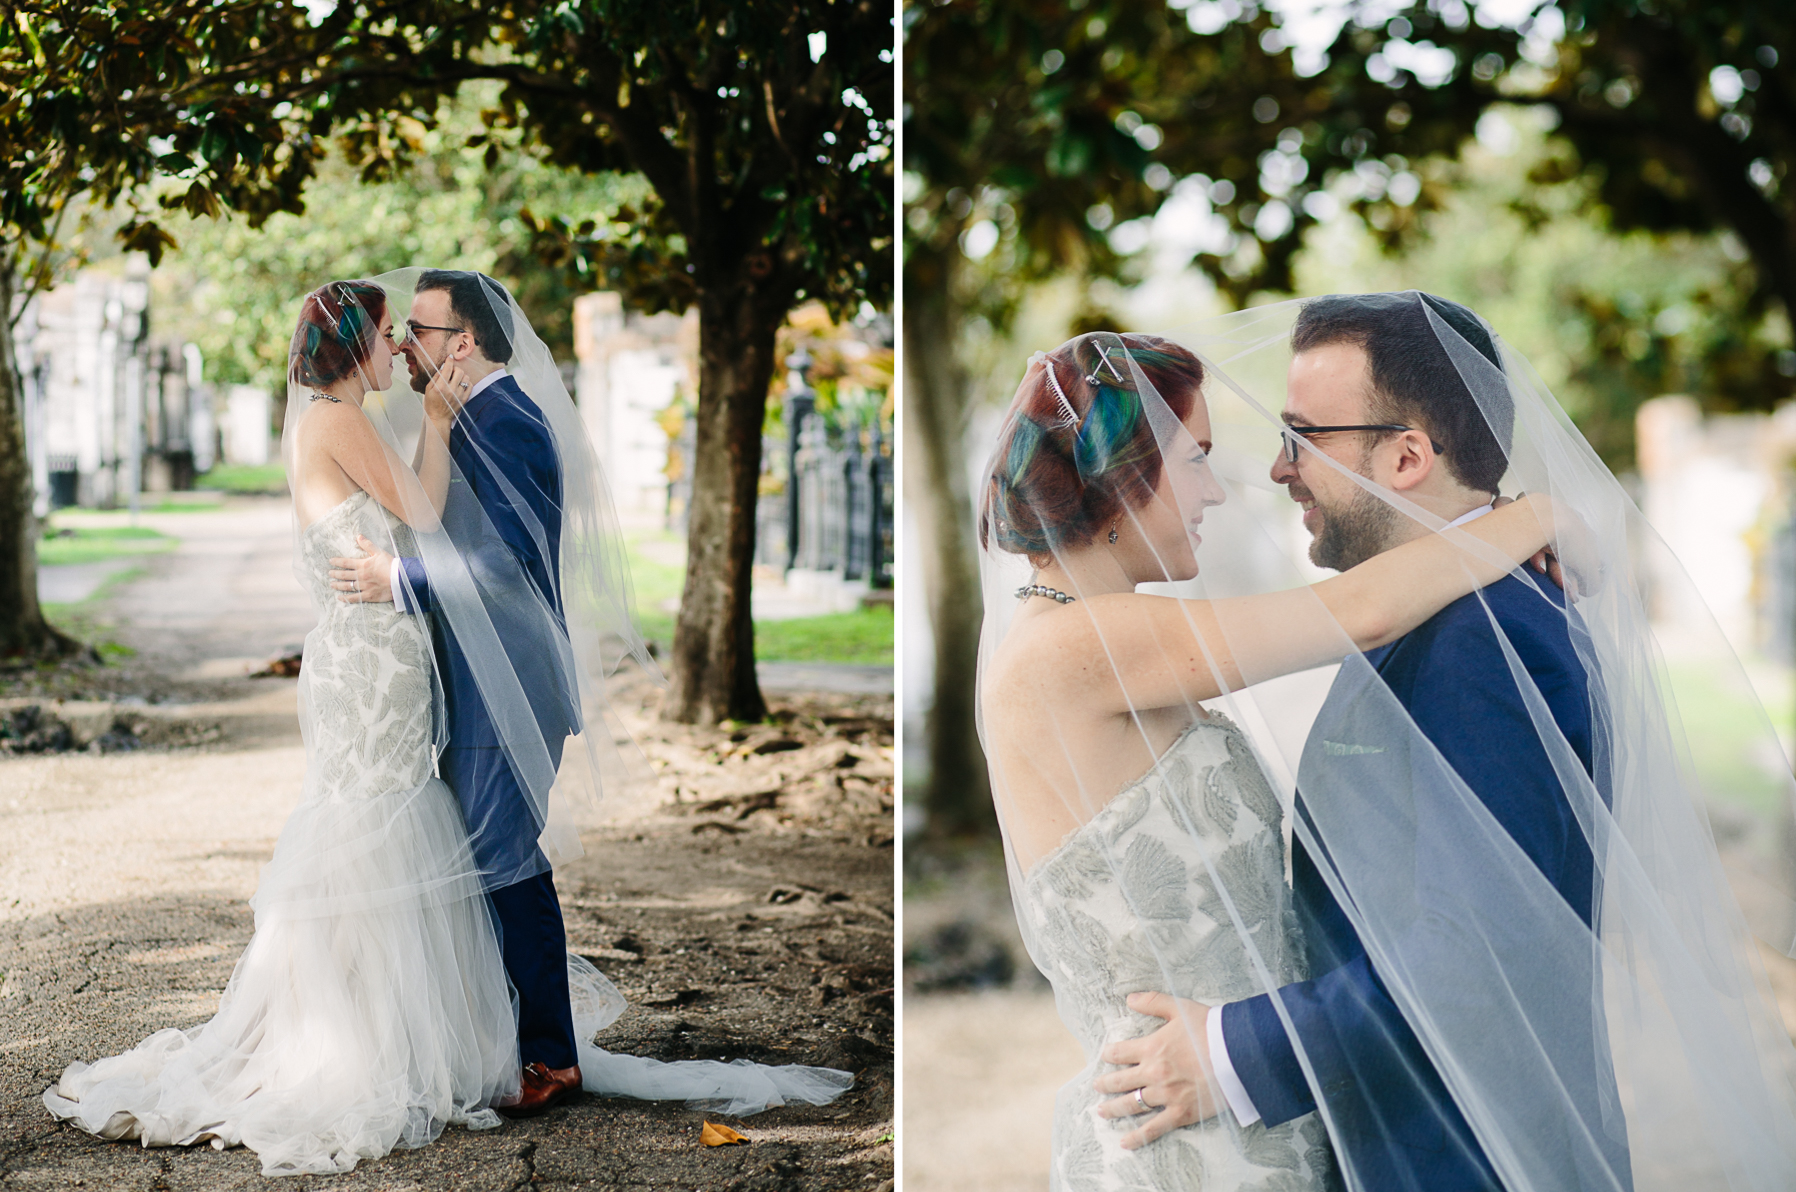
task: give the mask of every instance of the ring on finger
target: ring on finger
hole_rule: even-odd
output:
[[[1154,1107],[1149,1105],[1146,1101],[1144,1095],[1144,1087],[1139,1087],[1134,1090],[1134,1096],[1142,1111],[1151,1111]]]

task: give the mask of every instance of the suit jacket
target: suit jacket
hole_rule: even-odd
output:
[[[517,675],[553,764],[558,764],[565,737],[580,730],[578,694],[571,670],[558,582],[563,490],[561,463],[551,430],[539,407],[506,374],[469,399],[453,425],[448,446],[455,468],[443,517],[445,529],[465,561],[509,666]],[[443,615],[422,559],[402,559],[410,606],[432,612],[433,642],[444,687],[449,738],[443,772],[462,804],[476,858],[493,886],[503,886],[549,869],[535,842],[543,826],[526,797],[514,764],[501,748],[501,735],[450,616]]]
[[[1429,908],[1472,905],[1489,848],[1447,837],[1467,824],[1426,746],[1389,742],[1361,753],[1350,745],[1353,718],[1389,700],[1360,700],[1358,691],[1382,681],[1423,735],[1576,914],[1591,924],[1597,889],[1592,854],[1489,622],[1493,615],[1586,773],[1594,773],[1589,679],[1573,648],[1560,591],[1542,581],[1547,598],[1519,579],[1510,577],[1452,604],[1402,639],[1365,655],[1378,674],[1345,665],[1306,745],[1298,783],[1321,791],[1320,767],[1363,766],[1354,813],[1368,816],[1392,843],[1389,880],[1414,883],[1417,922],[1408,938],[1423,964],[1453,965],[1453,948],[1469,942],[1449,924],[1430,935]],[[1358,934],[1300,839],[1293,839],[1293,895],[1312,976],[1279,991],[1333,1118],[1336,1149],[1373,1189],[1494,1192],[1503,1187],[1457,1105],[1369,959]],[[1613,1073],[1591,1004],[1598,974],[1587,960],[1568,971],[1526,972],[1528,914],[1507,923],[1501,906],[1473,910],[1486,940],[1500,936],[1505,978],[1537,999],[1568,999],[1554,1038],[1540,1040],[1562,1073],[1579,1122],[1562,1124],[1568,1140],[1531,1139],[1536,1152],[1577,1154],[1571,1135],[1581,1128],[1595,1129],[1607,1167],[1627,1175],[1626,1141],[1603,1131],[1603,1106],[1613,1086]],[[1269,996],[1263,995],[1224,1007],[1221,1030],[1237,1076],[1269,1126],[1317,1109],[1317,1100]],[[1296,812],[1314,827],[1309,805],[1300,793]]]

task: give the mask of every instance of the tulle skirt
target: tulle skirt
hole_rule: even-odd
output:
[[[343,1172],[395,1148],[427,1145],[450,1123],[479,1129],[500,1124],[489,1102],[519,1087],[515,1017],[489,908],[472,865],[458,803],[448,787],[434,777],[411,791],[353,801],[308,798],[288,819],[253,901],[257,927],[210,1021],[191,1030],[161,1030],[124,1054],[70,1066],[43,1098],[51,1113],[105,1139],[138,1139],[146,1146],[210,1143],[219,1148],[242,1144],[258,1152],[266,1175]]]
[[[288,819],[255,895],[256,929],[210,1021],[191,1030],[161,1030],[127,1052],[90,1064],[72,1063],[42,1099],[52,1114],[104,1139],[137,1139],[144,1145],[245,1145],[259,1153],[266,1176],[348,1172],[361,1160],[432,1142],[448,1124],[480,1129],[501,1123],[490,1103],[519,1089],[516,1017],[490,910],[467,841],[459,805],[447,785],[432,777],[412,791],[359,799],[308,797]],[[619,991],[587,961],[568,955],[573,1017],[584,1089],[601,1094],[686,1102],[692,1107],[741,1116],[790,1102],[825,1104],[853,1085],[852,1074],[831,1069],[712,1061],[662,1061],[607,1052],[590,1041],[627,1007]]]

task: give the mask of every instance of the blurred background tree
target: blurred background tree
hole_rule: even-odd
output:
[[[328,196],[298,215],[277,211],[259,229],[231,215],[180,226],[180,246],[169,252],[152,277],[156,310],[164,328],[200,346],[211,382],[257,385],[278,395],[286,393],[287,345],[304,291],[337,276],[370,276],[426,261],[453,269],[475,269],[506,282],[559,362],[573,360],[573,301],[580,292],[565,269],[545,268],[537,257],[531,212],[573,212],[604,217],[655,194],[639,174],[576,174],[518,149],[521,136],[494,135],[505,151],[487,164],[486,135],[479,113],[496,102],[499,83],[470,83],[444,106],[435,128],[419,130],[417,156],[389,180],[366,183],[344,153],[326,153],[311,186],[314,196]],[[89,252],[106,251],[104,230]]]
[[[300,299],[307,289],[335,277],[366,277],[426,261],[447,268],[477,269],[503,281],[531,314],[533,326],[560,361],[573,360],[572,302],[579,290],[565,269],[543,267],[537,255],[532,212],[573,212],[606,218],[654,193],[640,175],[621,173],[582,174],[555,167],[518,148],[519,134],[490,133],[503,149],[490,166],[482,111],[491,109],[501,88],[494,82],[469,83],[443,107],[436,127],[416,132],[420,143],[410,165],[384,181],[368,183],[342,152],[330,152],[319,162],[306,215],[276,212],[258,229],[239,216],[179,225],[179,242],[151,277],[159,319],[168,331],[201,347],[210,381],[253,384],[284,396],[288,344]],[[106,252],[104,228],[89,253]]]
[[[976,406],[1006,399],[1030,350],[1123,318],[1134,294],[1181,295],[1182,311],[1160,307],[1142,329],[1291,294],[1417,286],[1469,303],[1534,361],[1612,468],[1632,467],[1635,408],[1658,393],[1692,392],[1711,410],[1765,410],[1791,394],[1796,371],[1788,311],[1796,292],[1796,217],[1784,188],[1796,140],[1788,57],[1796,48],[1796,12],[1781,4],[1562,0],[1550,4],[1258,5],[1246,0],[1039,5],[1028,0],[955,0],[906,7],[905,280],[909,492],[927,498],[917,515],[935,658],[926,766],[917,767],[928,829],[941,836],[983,830],[991,817],[971,715],[978,610],[964,596],[978,589],[964,432]],[[1059,325],[1029,327],[1043,342],[1008,338],[1033,298],[1058,287]]]
[[[687,582],[674,644],[674,689],[663,709],[677,720],[757,718],[765,712],[755,677],[749,594],[761,431],[778,329],[794,305],[819,299],[838,315],[890,302],[893,239],[891,14],[868,0],[742,6],[720,0],[251,4],[249,0],[0,4],[0,300],[17,278],[55,280],[62,220],[79,205],[124,207],[119,242],[158,261],[175,241],[156,208],[216,218],[227,209],[245,216],[252,231],[278,213],[305,214],[304,196],[335,137],[347,168],[366,184],[407,177],[419,190],[418,214],[471,219],[470,230],[539,183],[552,208],[498,216],[504,241],[492,250],[494,268],[525,260],[518,244],[561,273],[570,292],[608,286],[644,311],[699,307],[701,365]],[[33,654],[67,647],[36,611],[25,465],[10,347],[0,342],[0,654]],[[586,190],[566,178],[480,179],[477,195],[450,195],[472,182],[434,131],[478,151],[487,173],[517,155],[596,181],[633,173],[642,183],[635,206],[606,183]],[[471,83],[501,87],[475,132],[459,137],[453,100]],[[449,228],[413,226],[417,252],[440,248]],[[363,224],[350,246],[374,258],[383,227]],[[405,215],[388,211],[394,243],[405,243]]]

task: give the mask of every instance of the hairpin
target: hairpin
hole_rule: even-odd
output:
[[[1052,360],[1048,359],[1046,363],[1047,374],[1063,415],[1053,425],[1057,428],[1077,428],[1081,420],[1059,382]]]
[[[1109,345],[1101,342],[1096,345],[1100,358],[1098,365],[1094,367],[1092,373],[1085,378],[1088,385],[1096,386],[1099,382],[1099,370],[1106,367],[1110,369],[1112,375],[1120,385],[1126,382],[1108,355]]]

